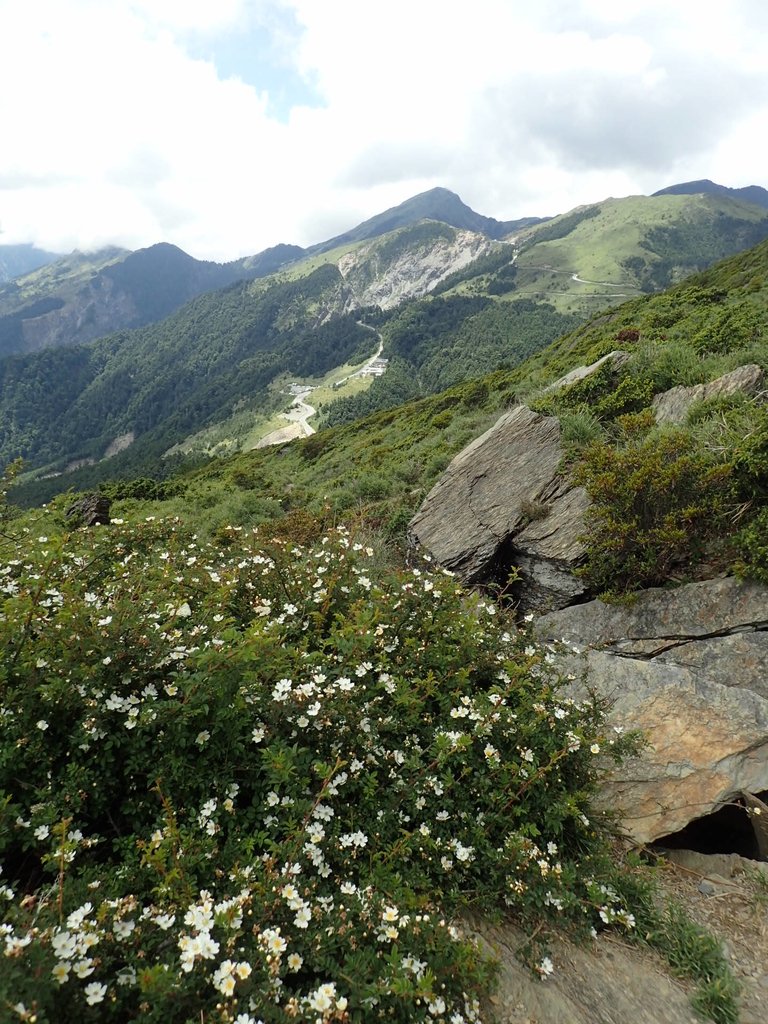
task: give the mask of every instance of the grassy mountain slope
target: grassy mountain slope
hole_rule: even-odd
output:
[[[732,188],[715,183],[708,179],[701,179],[669,186],[654,193],[653,196],[695,194],[706,194],[728,196],[746,202],[768,208],[768,190],[760,186],[752,185],[739,188]]]
[[[717,252],[768,232],[768,212],[726,197],[670,196],[606,201],[536,226],[519,242],[520,252],[480,234],[433,221],[420,221],[371,240],[353,242],[309,256],[250,286],[207,295],[156,327],[100,341],[92,353],[74,350],[70,356],[16,358],[0,365],[4,387],[0,405],[0,458],[24,455],[38,471],[58,472],[79,462],[115,455],[111,463],[50,487],[117,474],[168,472],[156,464],[164,452],[197,435],[206,451],[213,436],[228,443],[226,423],[232,422],[241,438],[253,435],[243,418],[251,411],[265,424],[277,409],[269,384],[285,372],[304,378],[347,362],[370,332],[352,341],[353,319],[330,322],[363,307],[392,305],[431,289],[433,297],[414,309],[379,315],[369,323],[381,330],[391,370],[365,394],[325,413],[327,423],[342,423],[498,368],[512,367],[575,323],[568,308],[602,307],[627,294],[606,282],[611,270],[641,279],[680,273],[693,261],[708,262]],[[130,286],[131,258],[104,269]],[[555,308],[538,300],[550,294],[551,278],[556,281]],[[162,275],[156,275],[156,301],[165,295]],[[585,290],[591,297],[580,305],[572,296]],[[164,257],[165,246],[143,253]],[[130,444],[131,450],[114,455],[115,448]]]
[[[54,261],[26,273],[0,288],[0,314],[5,315],[16,312],[25,305],[54,295],[66,301],[74,296],[83,285],[106,267],[129,255],[128,251],[117,247],[107,247],[91,253],[74,252],[68,255],[57,257]]]
[[[527,300],[499,301],[490,296],[472,296],[453,294],[409,303],[381,326],[385,353],[390,362],[386,374],[374,380],[367,392],[332,403],[325,415],[323,424],[336,425],[352,421],[373,412],[394,407],[407,400],[440,392],[447,387],[501,368],[512,368],[577,324],[578,318],[558,313],[551,305]]]
[[[517,264],[516,293],[552,302],[560,311],[588,315],[640,292],[660,290],[715,261],[754,245],[768,235],[768,212],[755,205],[720,195],[667,195],[655,197],[640,196],[609,200],[576,210],[529,230],[521,241]]]
[[[140,450],[152,451],[155,458],[170,448],[218,420],[227,420],[243,403],[264,413],[272,411],[274,395],[266,390],[271,381],[285,372],[302,378],[346,363],[359,347],[362,355],[376,343],[371,331],[354,326],[354,318],[376,299],[380,305],[419,293],[497,245],[481,235],[425,221],[369,242],[312,257],[273,277],[202,296],[165,321],[134,332],[122,332],[86,346],[72,346],[65,355],[56,349],[0,362],[3,393],[0,402],[0,459],[21,455],[36,465],[54,463],[55,472],[74,461],[101,458],[118,439],[136,441],[137,447],[117,464],[135,464]],[[106,269],[125,276],[130,259]],[[156,278],[162,294],[162,278]]]
[[[58,259],[58,255],[38,248],[30,244],[19,244],[17,245],[0,245],[0,284],[19,276],[24,275]]]
[[[336,269],[327,266],[302,280],[265,288],[239,282],[223,292],[202,296],[165,321],[133,332],[124,332],[85,346],[48,350],[29,357],[10,358],[0,363],[0,422],[5,426],[0,436],[0,450],[5,461],[18,455],[49,462],[101,457],[115,437],[131,433],[137,438],[137,450],[121,454],[122,462],[138,459],[149,450],[156,457],[188,433],[228,414],[237,402],[264,392],[274,376],[287,370],[305,374],[326,370],[348,360],[359,348],[365,353],[374,344],[371,332],[357,326],[353,317],[339,317],[331,326],[324,323],[329,311],[341,313],[349,296]]]

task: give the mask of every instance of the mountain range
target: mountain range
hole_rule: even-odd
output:
[[[503,222],[477,214],[446,188],[431,190],[307,250],[285,244],[225,265],[199,261],[165,243],[131,253],[117,249],[63,257],[0,287],[0,430],[0,462],[23,456],[31,470],[48,477],[48,492],[113,475],[166,474],[176,462],[164,458],[170,451],[210,452],[212,435],[223,451],[256,443],[252,422],[265,421],[287,403],[279,394],[286,376],[316,382],[344,364],[358,365],[379,346],[390,363],[387,373],[373,381],[334,389],[321,412],[325,423],[341,423],[503,367],[511,368],[583,320],[631,296],[658,289],[768,236],[768,204],[745,201],[744,192],[760,197],[765,189],[734,190],[713,185],[697,193],[693,184],[669,187],[656,196],[605,200],[555,217]]]

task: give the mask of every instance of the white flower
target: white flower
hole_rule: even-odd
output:
[[[175,615],[178,617],[188,617],[192,615],[190,606],[188,602],[183,602],[175,611]]]
[[[123,940],[128,938],[134,930],[136,926],[134,920],[115,920],[113,924],[113,930],[115,935],[118,940]]]
[[[107,991],[107,985],[96,982],[93,982],[86,986],[84,991],[86,998],[87,1005],[94,1005],[103,1001]]]
[[[311,910],[307,907],[301,907],[296,914],[294,918],[294,924],[299,928],[306,929],[311,919]]]
[[[49,723],[44,720],[38,720],[36,725],[39,730],[44,731],[49,728]]]
[[[202,730],[197,736],[195,740],[197,745],[202,746],[207,743],[210,738],[210,732],[207,730]]]
[[[266,945],[268,953],[272,955],[281,955],[287,947],[287,941],[281,935],[279,929],[265,929],[262,933],[262,938]]]
[[[52,937],[51,942],[52,947],[55,954],[59,959],[64,960],[69,959],[75,955],[77,948],[77,944],[76,937],[72,935],[69,931],[64,930],[57,933]]]
[[[74,964],[74,971],[77,976],[82,979],[92,974],[94,970],[94,961],[90,958],[84,958]]]
[[[45,840],[48,836],[50,831],[48,825],[43,824],[37,827],[34,831],[34,836],[39,840]]]
[[[52,970],[53,977],[57,980],[60,985],[65,983],[68,979],[69,975],[69,964],[65,963],[57,963]]]
[[[323,1012],[331,1009],[335,998],[335,984],[331,983],[327,983],[318,987],[309,997],[309,1008]]]
[[[544,957],[540,963],[535,968],[543,980],[553,974],[554,966],[549,957]]]
[[[600,747],[598,743],[593,743],[590,748],[591,753],[594,754],[598,754],[600,751]]]

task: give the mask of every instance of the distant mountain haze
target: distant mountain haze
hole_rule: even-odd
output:
[[[0,284],[32,271],[59,258],[57,254],[44,251],[29,244],[19,245],[0,245]]]

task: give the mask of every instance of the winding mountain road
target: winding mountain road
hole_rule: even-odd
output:
[[[368,325],[358,321],[358,325],[372,331],[376,336],[378,340],[378,348],[374,355],[368,359],[366,363],[360,369],[336,382],[334,386],[338,386],[355,377],[363,375],[373,364],[380,357],[383,350],[383,339],[381,333]]]
[[[300,436],[309,437],[317,431],[307,422],[318,411],[304,399],[314,390],[313,386],[292,384],[287,393],[293,394],[293,400],[288,410],[280,415],[289,422],[289,425],[271,432],[261,439],[256,446],[258,448],[285,443]],[[383,349],[383,339],[380,333],[368,325],[360,323],[360,325],[374,332],[378,340],[378,348],[374,355],[358,370],[336,382],[337,386],[349,380],[364,374],[379,358]]]
[[[304,401],[304,396],[314,389],[308,387],[306,390],[296,396],[291,406],[287,412],[283,414],[284,418],[298,425],[304,436],[310,436],[316,432],[314,428],[308,423],[308,419],[316,413],[316,409]]]

